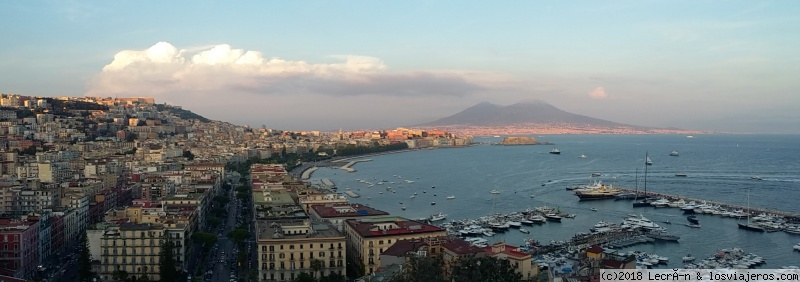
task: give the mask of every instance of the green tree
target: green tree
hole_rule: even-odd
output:
[[[86,231],[84,230],[79,241],[78,260],[78,276],[80,282],[91,282],[96,275],[92,271],[92,259],[91,254],[89,250],[89,244],[87,238]]]
[[[221,224],[222,221],[223,220],[218,217],[212,216],[210,215],[206,220],[208,224],[210,224],[212,228],[214,228]]]
[[[213,244],[217,242],[218,239],[216,235],[212,233],[202,232],[194,232],[192,235],[192,239],[194,242],[199,243],[203,245],[204,249],[206,249],[210,248]]]
[[[515,282],[522,281],[522,275],[516,272],[514,268],[510,264],[508,260],[487,256],[475,257],[477,256],[468,256],[460,259],[453,265],[451,279],[455,281],[495,282]]]
[[[122,270],[118,267],[113,273],[112,275],[112,279],[117,282],[126,282],[130,281],[128,272],[124,270]]]
[[[165,282],[179,281],[180,275],[176,267],[177,267],[176,261],[174,257],[174,249],[175,247],[173,242],[169,240],[168,233],[165,233],[165,235],[162,239],[160,250],[159,259],[159,267],[160,281]]]
[[[294,282],[316,282],[316,280],[309,274],[305,272],[302,272],[298,274],[299,275],[295,278]]]
[[[319,271],[323,268],[324,264],[324,262],[318,259],[313,259],[310,263],[311,268],[314,270],[314,277],[319,277]]]
[[[319,281],[322,282],[345,282],[346,280],[346,278],[344,276],[334,272],[333,272],[326,276],[322,276]]]
[[[238,244],[240,244],[249,237],[249,232],[245,229],[235,229],[231,231],[229,231],[226,235],[226,236]]]
[[[416,282],[445,282],[446,280],[443,274],[443,269],[444,263],[441,257],[428,257],[412,255],[407,258],[407,267],[405,272],[394,277],[391,281]],[[464,281],[471,281],[473,280],[462,280]],[[458,281],[463,281],[461,280],[455,280]]]
[[[20,150],[20,154],[24,155],[28,155],[35,156],[37,151],[37,147],[34,145],[32,145],[21,151]]]
[[[230,198],[226,196],[222,195],[218,195],[213,198],[214,201],[219,204],[223,206],[228,205],[226,204],[230,202]]]
[[[194,160],[194,155],[191,151],[187,150],[188,151],[184,151],[183,156],[184,157],[185,157],[190,161]]]

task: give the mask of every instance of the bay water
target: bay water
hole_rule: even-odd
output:
[[[737,135],[715,134],[688,137],[683,135],[559,135],[535,136],[538,140],[556,144],[522,146],[476,145],[471,147],[424,150],[368,157],[372,161],[355,164],[353,174],[334,168],[322,168],[312,174],[312,182],[328,177],[342,192],[347,188],[361,196],[350,200],[396,215],[412,219],[423,218],[441,212],[448,215],[448,220],[473,219],[495,213],[507,213],[543,206],[555,207],[564,212],[577,215],[574,219],[563,219],[561,223],[548,223],[527,228],[532,234],[525,234],[514,230],[488,238],[490,242],[503,241],[512,245],[521,245],[526,238],[533,238],[543,243],[570,239],[574,233],[584,232],[600,221],[619,223],[629,214],[641,214],[682,238],[676,243],[660,243],[639,245],[626,248],[621,251],[642,251],[670,257],[668,268],[682,268],[681,257],[690,254],[700,259],[710,256],[722,248],[740,247],[765,258],[768,262],[763,268],[800,265],[800,253],[791,247],[800,242],[800,236],[783,232],[759,233],[738,229],[737,220],[717,215],[698,215],[702,228],[689,228],[681,210],[674,208],[633,208],[630,201],[601,200],[597,201],[581,201],[566,187],[598,180],[610,186],[643,189],[645,185],[644,160],[647,153],[654,163],[647,167],[646,190],[734,204],[800,213],[800,135]],[[476,142],[497,144],[502,138],[476,138]],[[370,187],[358,179],[376,183],[384,179],[384,184]],[[561,155],[549,154],[553,146],[561,151]],[[673,151],[677,151],[680,156],[668,156]],[[490,190],[498,190],[500,194],[491,194]],[[754,175],[763,180],[753,180]]]

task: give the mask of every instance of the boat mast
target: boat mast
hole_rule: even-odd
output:
[[[645,200],[647,197],[647,164],[647,160],[649,157],[647,151],[646,153],[645,165],[644,180],[644,194]]]

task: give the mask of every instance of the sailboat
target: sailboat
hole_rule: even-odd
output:
[[[648,157],[646,157],[645,165],[652,165],[652,160]]]
[[[639,194],[637,191],[637,196],[634,200],[632,206],[635,207],[650,207],[651,205],[652,200],[647,196],[647,171],[648,162],[650,160],[646,152],[645,172],[644,173],[644,192],[642,198],[643,199],[637,199],[639,198]],[[637,170],[637,176],[638,174],[638,168]],[[637,184],[638,182],[638,176],[637,178]],[[638,183],[637,186],[638,188]]]
[[[750,220],[751,211],[749,205],[750,204],[749,199],[749,189],[748,187],[747,198],[747,219],[746,223],[739,222],[737,223],[739,228],[751,231],[760,232],[765,232],[765,229],[761,226],[752,223]]]

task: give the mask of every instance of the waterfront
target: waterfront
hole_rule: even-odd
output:
[[[362,197],[351,200],[415,220],[439,212],[450,214],[448,220],[481,217],[495,212],[505,213],[546,205],[577,215],[575,219],[565,219],[560,223],[549,223],[529,228],[531,235],[514,231],[490,237],[490,241],[504,240],[510,244],[519,245],[530,236],[544,243],[554,240],[568,240],[574,233],[585,232],[600,220],[618,223],[629,213],[641,213],[657,223],[669,219],[672,225],[660,224],[681,237],[680,243],[662,243],[638,245],[623,250],[639,250],[670,257],[669,267],[681,267],[680,257],[690,253],[697,257],[707,257],[722,248],[741,247],[767,259],[767,269],[788,265],[800,265],[800,254],[791,249],[800,240],[800,236],[780,232],[770,233],[753,233],[738,229],[734,219],[710,215],[698,215],[703,228],[695,229],[684,226],[685,217],[679,209],[632,208],[630,201],[616,201],[610,200],[581,202],[564,187],[587,182],[592,179],[609,184],[631,188],[636,186],[636,169],[639,168],[639,187],[643,186],[643,171],[644,153],[649,152],[654,164],[648,168],[648,190],[745,206],[749,187],[751,206],[796,212],[800,212],[796,202],[800,197],[800,165],[795,157],[800,155],[797,136],[705,135],[690,138],[674,135],[643,136],[561,135],[538,137],[541,141],[554,142],[563,155],[548,154],[551,146],[477,146],[455,149],[422,150],[376,157],[371,155],[372,162],[357,164],[354,174],[335,168],[326,168],[315,171],[311,179],[330,178],[342,191],[348,187]],[[371,182],[387,181],[371,188],[355,179],[365,179]],[[679,157],[667,156],[673,149],[681,152]],[[688,177],[675,177],[675,173],[686,173]],[[500,190],[500,194],[489,194],[492,189]],[[759,176],[764,180],[754,181],[751,176]],[[591,173],[601,173],[600,177],[590,177]],[[457,197],[452,200],[444,199],[451,194]],[[492,138],[475,141],[500,141]],[[577,158],[584,153],[588,158]]]

